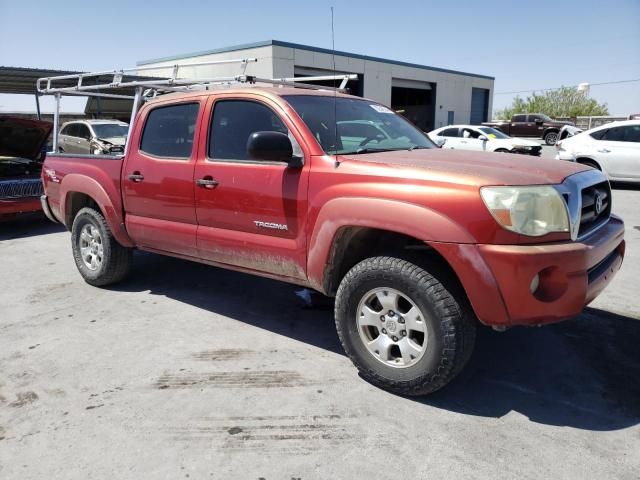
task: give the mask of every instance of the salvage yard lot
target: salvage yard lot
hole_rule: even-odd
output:
[[[281,478],[457,478],[466,477],[517,478],[637,478],[640,467],[640,326],[640,210],[640,188],[618,187],[614,191],[614,211],[626,220],[627,255],[622,270],[601,297],[579,319],[543,328],[518,328],[502,333],[481,329],[474,354],[466,371],[449,388],[428,397],[403,399],[362,382],[348,358],[342,354],[329,308],[304,309],[293,286],[156,255],[137,253],[133,277],[119,286],[102,290],[85,285],[71,258],[69,233],[46,221],[0,223],[0,478]]]

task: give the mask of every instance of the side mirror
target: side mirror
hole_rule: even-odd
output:
[[[271,131],[260,131],[252,133],[247,142],[247,151],[250,158],[255,160],[268,161],[285,162],[294,167],[300,167],[302,163],[300,158],[293,156],[293,149],[292,144],[288,136],[284,133]]]
[[[488,141],[488,137],[485,135],[480,135],[478,138],[478,140],[484,141]]]
[[[438,148],[442,148],[446,142],[447,141],[446,138],[442,137],[436,137],[436,138],[434,142],[435,144]]]
[[[540,119],[538,119],[535,121],[536,125],[543,125],[544,123],[544,121]]]

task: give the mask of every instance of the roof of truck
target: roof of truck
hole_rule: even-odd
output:
[[[335,92],[331,90],[317,90],[301,88],[287,87],[273,87],[249,86],[251,87],[231,88],[221,88],[210,90],[196,90],[188,92],[179,92],[162,95],[149,100],[148,103],[162,102],[168,99],[193,98],[203,96],[223,94],[261,94],[268,97],[279,97],[289,95],[294,95],[333,96],[362,99],[361,97]]]

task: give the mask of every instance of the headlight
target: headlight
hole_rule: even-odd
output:
[[[520,186],[518,187],[482,187],[480,191],[482,199],[494,218],[503,228],[521,234],[531,236],[540,236],[553,232],[569,232],[569,220],[565,203],[560,193],[553,186]]]

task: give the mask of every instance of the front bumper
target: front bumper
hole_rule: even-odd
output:
[[[36,197],[24,197],[26,198],[8,199],[0,199],[0,217],[5,216],[11,216],[22,213],[36,212],[40,210],[40,200]]]
[[[528,148],[520,147],[516,147],[515,146],[511,153],[514,153],[535,156],[540,156],[542,152],[542,146],[538,146],[534,147],[530,147]]]
[[[525,325],[537,325],[556,322],[577,316],[610,282],[622,264],[625,249],[623,221],[616,216],[612,216],[605,225],[581,241],[534,245],[459,245],[454,247],[450,244],[441,249],[434,245],[449,261],[458,276],[480,321],[484,324],[498,326]],[[538,275],[539,287],[532,293],[532,281]],[[456,260],[458,254],[462,259]]]
[[[576,162],[576,157],[572,154],[568,152],[564,151],[565,152],[558,152],[555,157],[556,160],[560,160]]]

